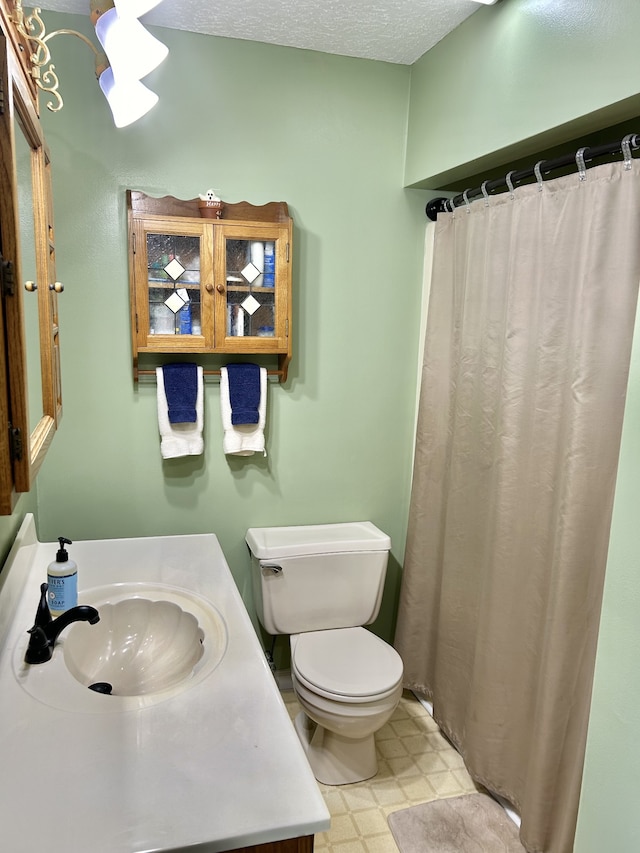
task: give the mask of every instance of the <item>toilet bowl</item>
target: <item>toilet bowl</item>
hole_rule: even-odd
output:
[[[402,694],[403,664],[396,650],[365,627],[374,621],[380,609],[390,546],[390,538],[370,522],[271,528],[250,528],[245,538],[252,556],[252,582],[257,615],[263,628],[271,635],[290,634],[292,684],[302,710],[294,723],[316,778],[327,785],[341,785],[361,781],[377,774],[377,764],[374,735],[392,716]]]
[[[402,695],[402,661],[393,648],[364,628],[357,627],[300,634],[291,637],[291,671],[294,690],[303,711],[296,719],[295,725],[315,776],[320,782],[330,785],[349,784],[373,777],[378,770],[374,735],[391,717]]]

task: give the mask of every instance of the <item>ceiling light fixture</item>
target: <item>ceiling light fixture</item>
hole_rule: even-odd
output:
[[[90,0],[90,17],[105,53],[100,53],[90,39],[75,30],[59,29],[48,34],[40,16],[41,8],[35,8],[27,15],[22,7],[22,0],[15,0],[12,20],[19,32],[32,45],[31,73],[38,88],[52,96],[46,107],[55,113],[63,107],[63,101],[58,89],[59,81],[52,63],[48,41],[60,34],[74,35],[88,45],[95,55],[95,74],[111,109],[116,127],[127,126],[145,115],[158,101],[158,97],[142,83],[141,79],[155,69],[168,55],[168,48],[150,34],[137,18],[154,8],[162,0]]]
[[[115,79],[119,81],[140,80],[160,65],[168,53],[167,47],[150,34],[135,16],[120,17],[116,8],[111,7],[98,16],[95,25],[96,34],[109,60]]]
[[[114,0],[116,8],[120,17],[132,17],[139,18],[157,6],[162,0]]]
[[[149,89],[139,80],[130,81],[124,84],[116,82],[112,68],[108,67],[99,75],[99,84],[112,112],[114,123],[117,128],[124,127],[133,123],[150,111],[159,100],[157,95]]]
[[[499,1],[497,0],[474,0],[474,2],[480,3],[486,5],[492,5]]]

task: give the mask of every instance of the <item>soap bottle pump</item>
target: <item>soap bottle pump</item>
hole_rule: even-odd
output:
[[[77,564],[69,558],[68,553],[64,546],[72,544],[71,540],[63,537],[58,537],[59,545],[55,561],[49,564],[47,575],[49,607],[51,614],[54,618],[69,609],[77,605]]]

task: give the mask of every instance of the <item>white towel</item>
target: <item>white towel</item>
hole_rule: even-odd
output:
[[[171,424],[168,415],[168,406],[165,392],[163,371],[162,367],[156,368],[158,422],[161,441],[161,454],[163,459],[173,458],[191,455],[199,455],[203,453],[204,445],[202,434],[203,426],[203,367],[197,366],[196,422]]]
[[[266,418],[267,374],[266,368],[260,368],[260,401],[258,409],[259,419],[257,424],[232,425],[231,418],[228,372],[226,367],[222,367],[220,390],[222,425],[224,430],[223,443],[224,454],[231,455],[248,456],[258,452],[266,456],[264,433]]]

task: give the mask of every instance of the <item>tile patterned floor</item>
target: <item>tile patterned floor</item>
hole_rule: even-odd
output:
[[[377,776],[364,782],[343,786],[328,786],[318,783],[331,815],[331,830],[316,836],[315,853],[397,853],[397,848],[387,824],[387,817],[390,813],[423,802],[479,791],[469,776],[459,755],[442,735],[433,719],[412,693],[405,691],[397,709],[389,722],[376,735],[379,769]],[[292,691],[282,691],[283,698],[292,720],[300,709]]]

